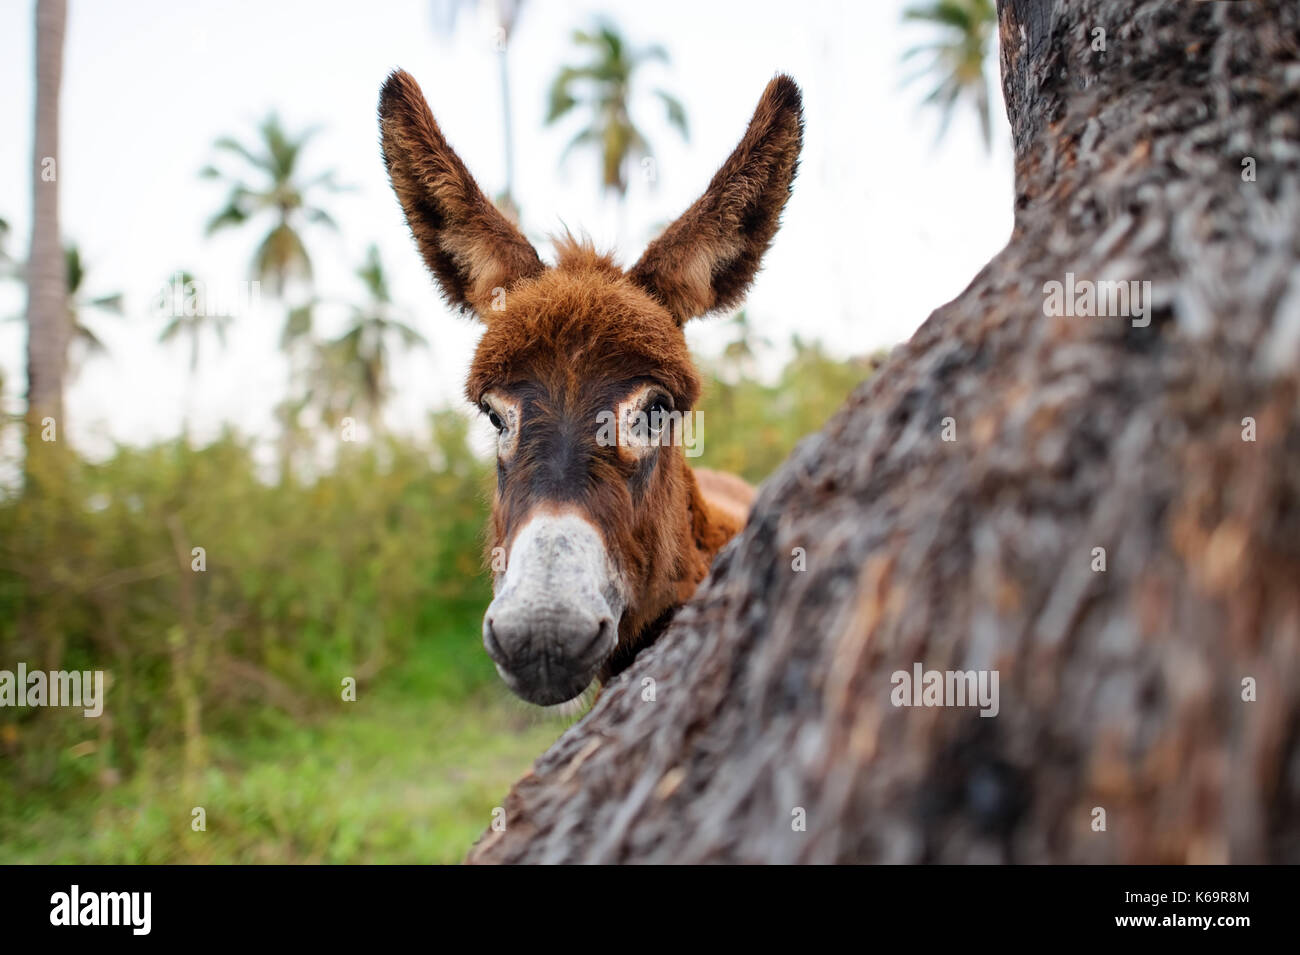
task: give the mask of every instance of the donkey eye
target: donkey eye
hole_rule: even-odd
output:
[[[496,411],[485,405],[483,409],[485,411],[491,424],[499,433],[505,431],[505,423]]]
[[[671,398],[665,395],[658,395],[652,399],[645,409],[647,424],[651,435],[658,438],[669,424],[669,416],[672,410],[673,403]]]

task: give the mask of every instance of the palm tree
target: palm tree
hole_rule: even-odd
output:
[[[932,42],[911,48],[904,55],[904,60],[923,54],[930,54],[932,59],[926,67],[906,79],[910,83],[923,76],[937,77],[937,84],[923,102],[940,108],[942,117],[939,135],[941,139],[947,129],[957,101],[964,97],[972,98],[977,114],[986,151],[991,148],[991,127],[990,98],[984,68],[997,29],[997,16],[994,0],[932,0],[906,8],[903,19],[926,23],[941,29],[943,35]]]
[[[314,197],[320,192],[333,193],[343,191],[331,170],[304,180],[301,166],[303,150],[317,130],[312,127],[296,135],[287,132],[276,114],[270,113],[259,126],[257,142],[249,146],[228,135],[215,141],[214,150],[242,161],[245,174],[251,171],[256,179],[251,185],[238,173],[227,173],[213,163],[201,170],[201,177],[227,181],[231,187],[224,205],[207,224],[207,234],[244,225],[257,217],[271,225],[255,251],[251,269],[253,280],[267,283],[273,294],[283,299],[288,285],[295,280],[310,282],[313,266],[302,235],[306,227],[318,225],[337,231],[337,224]],[[280,345],[289,357],[290,394],[281,405],[286,437],[282,446],[281,475],[286,482],[292,478],[289,432],[298,428],[296,416],[304,401],[298,385],[302,372],[304,335],[296,334],[296,320],[305,308],[310,315],[311,299],[290,308]]]
[[[207,235],[242,225],[268,212],[271,226],[257,247],[251,269],[253,278],[267,283],[274,294],[282,297],[290,280],[310,280],[313,266],[302,235],[307,225],[321,225],[337,231],[337,223],[314,199],[318,192],[339,192],[345,188],[336,183],[331,170],[304,181],[301,158],[305,147],[317,129],[308,129],[295,136],[287,132],[274,112],[259,125],[257,142],[249,146],[228,135],[215,140],[214,147],[219,153],[234,155],[256,176],[251,185],[241,175],[224,172],[216,165],[207,165],[199,175],[228,182],[231,188],[224,205],[206,225]]]
[[[121,292],[88,298],[83,288],[87,274],[77,245],[69,242],[64,249],[64,273],[66,277],[64,332],[64,362],[61,372],[65,381],[71,378],[79,362],[73,362],[73,352],[80,352],[82,360],[106,353],[107,349],[99,335],[84,320],[85,313],[92,311],[123,315],[123,297]],[[21,316],[12,316],[10,320],[21,320]]]
[[[189,343],[189,369],[192,376],[198,368],[202,340],[210,330],[222,348],[226,346],[226,332],[232,320],[230,316],[214,314],[200,302],[193,315],[173,313],[168,322],[161,332],[158,341],[163,344],[169,344],[184,337]],[[177,279],[185,289],[199,287],[192,273],[183,271],[177,274]]]
[[[497,203],[515,223],[519,221],[519,209],[514,196],[513,135],[508,63],[509,43],[524,0],[494,0],[493,5],[497,26],[497,47],[499,70],[499,85],[502,103],[503,143],[505,162],[505,181],[503,193],[497,198]]]
[[[52,417],[63,430],[63,398],[67,348],[65,259],[60,244],[58,196],[59,106],[67,0],[38,0],[36,8],[36,91],[32,191],[32,225],[27,272],[28,300],[26,315],[28,327],[27,367],[28,371],[27,426],[28,477],[32,476],[31,460],[34,449],[41,447],[42,418]]]
[[[572,39],[578,47],[591,52],[591,59],[584,65],[563,67],[552,82],[546,124],[556,123],[579,106],[586,107],[589,114],[585,123],[566,147],[564,155],[581,146],[593,147],[599,152],[602,170],[602,186],[605,193],[614,192],[620,200],[627,194],[628,168],[635,161],[652,155],[650,145],[631,117],[631,107],[634,97],[633,79],[641,65],[656,61],[667,64],[669,57],[664,47],[655,45],[636,50],[631,49],[612,24],[604,20],[598,20],[593,31],[576,30]],[[688,139],[687,116],[681,102],[663,89],[655,89],[654,94],[664,104],[668,121]]]
[[[67,287],[66,304],[66,329],[68,347],[65,353],[68,363],[68,371],[73,372],[72,355],[73,349],[81,351],[83,359],[107,353],[107,349],[98,335],[84,320],[85,312],[92,311],[114,314],[119,316],[123,314],[123,297],[120,292],[88,298],[83,288],[87,274],[77,244],[69,243],[64,250]]]
[[[176,311],[174,303],[169,320],[160,333],[158,341],[165,345],[184,339],[188,341],[191,387],[187,392],[182,420],[183,433],[188,434],[193,398],[193,384],[199,363],[202,341],[210,331],[223,350],[227,341],[227,329],[233,320],[231,316],[219,314],[199,291],[202,287],[191,273],[181,270],[173,277],[173,282],[179,283],[186,302],[185,308]]]
[[[365,263],[355,272],[365,288],[366,300],[362,305],[352,307],[349,328],[337,338],[326,342],[318,349],[317,390],[323,415],[330,418],[356,410],[364,416],[374,432],[378,426],[383,405],[390,394],[391,342],[405,349],[427,345],[425,338],[406,322],[405,317],[392,301],[387,278],[376,245],[368,247]]]

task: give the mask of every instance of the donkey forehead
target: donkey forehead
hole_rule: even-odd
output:
[[[489,315],[486,329],[478,345],[466,385],[466,396],[477,405],[487,390],[527,382],[542,384],[553,392],[568,390],[568,386],[649,378],[659,381],[684,406],[694,405],[701,389],[682,330],[667,311],[615,269],[569,270],[557,267],[506,292],[502,310]]]

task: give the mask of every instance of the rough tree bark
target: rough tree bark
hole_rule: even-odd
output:
[[[999,3],[1004,91],[1016,143],[1016,223],[1011,241],[960,297],[940,309],[764,486],[750,523],[667,633],[536,764],[505,800],[506,830],[486,832],[469,857],[472,862],[922,862],[1300,862],[1300,10],[1294,2],[1190,3],[1183,0],[1015,0]],[[919,662],[932,669],[997,669],[1001,711],[984,719],[974,709],[894,707],[890,674]],[[1067,279],[1151,281],[1151,322],[1045,315],[1045,283]],[[807,571],[792,571],[792,548],[806,548]],[[944,418],[952,418],[957,440],[942,441]],[[1106,830],[1094,831],[1095,808],[1105,809]]]

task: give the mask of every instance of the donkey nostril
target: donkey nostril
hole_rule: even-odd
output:
[[[602,617],[599,622],[598,628],[590,640],[580,649],[576,655],[580,659],[586,658],[591,651],[602,646],[612,626],[612,620],[608,617]]]
[[[605,606],[593,614],[580,607],[556,605],[544,606],[518,605],[493,606],[482,618],[482,640],[487,653],[497,665],[510,672],[516,680],[531,686],[567,689],[605,661],[616,646],[618,621]]]
[[[486,647],[491,657],[498,662],[503,662],[506,658],[495,631],[493,618],[489,616],[485,622],[485,629]]]

